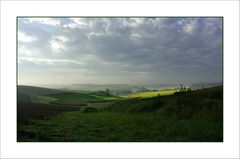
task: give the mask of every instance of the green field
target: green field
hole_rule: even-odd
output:
[[[30,101],[36,103],[47,104],[51,104],[72,105],[86,105],[86,103],[96,102],[103,101],[109,101],[119,99],[122,97],[119,97],[108,94],[107,95],[105,91],[97,91],[93,92],[85,91],[72,92],[53,89],[43,88],[39,87],[25,86],[18,86],[18,91],[19,101]]]
[[[52,103],[59,104],[65,104],[82,105],[89,101],[92,101],[97,99],[98,98],[94,97],[84,94],[78,93],[65,93],[61,94],[51,95],[49,97],[58,99]]]
[[[74,92],[70,93],[66,93],[51,95],[49,95],[50,98],[54,98],[58,100],[56,100],[51,103],[60,104],[66,104],[79,105],[83,105],[87,103],[94,102],[110,100],[119,99],[119,97],[111,96],[112,95],[101,94],[97,92],[91,93],[85,93],[87,94],[81,93],[77,93]]]
[[[178,92],[172,95],[161,96],[145,98],[133,98],[119,99],[106,101],[106,100],[91,102],[89,103],[91,104],[76,111],[70,112],[66,112],[46,118],[42,120],[36,119],[29,120],[28,123],[24,124],[18,126],[18,141],[69,141],[73,142],[90,141],[103,141],[134,142],[138,141],[147,142],[172,142],[176,141],[183,142],[223,142],[223,91],[222,87],[216,87],[196,91],[182,92]],[[88,96],[83,97],[82,95],[76,94],[65,94],[67,99],[71,97],[89,100],[96,100],[96,97],[92,98]],[[63,94],[59,95],[61,96],[51,95],[51,97],[58,98],[62,98]]]
[[[138,93],[134,93],[127,96],[125,97],[132,98],[149,98],[159,96],[171,95],[174,94],[174,93],[179,91],[179,89],[169,89],[171,90],[166,90],[154,91],[142,92]]]
[[[34,103],[37,103],[48,104],[57,100],[58,100],[58,99],[50,97],[44,96],[33,95],[32,94],[31,99]]]

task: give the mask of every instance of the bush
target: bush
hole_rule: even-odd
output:
[[[93,107],[88,107],[84,109],[83,112],[84,113],[88,113],[97,112],[99,110]]]

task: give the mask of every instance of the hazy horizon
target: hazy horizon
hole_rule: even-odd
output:
[[[222,83],[223,52],[222,47],[222,18],[18,18],[18,85],[32,85],[39,86],[43,85],[78,84],[126,84],[133,85],[156,84],[217,83]]]
[[[147,83],[143,84],[145,83],[139,84],[132,84],[116,83],[111,83],[113,84],[105,83],[98,84],[96,83],[79,83],[65,84],[61,83],[63,84],[26,84],[28,85],[22,84],[18,84],[18,86],[30,86],[37,87],[56,88],[65,87],[77,85],[89,85],[94,86],[94,85],[98,86],[102,86],[106,85],[105,86],[109,85],[109,86],[113,85],[117,85],[121,86],[119,85],[128,86],[178,86],[182,85],[185,86],[201,84],[205,84],[205,85],[209,84],[213,84],[217,85],[217,84],[221,85],[224,83],[220,82],[196,82],[194,83],[153,83],[149,84]]]

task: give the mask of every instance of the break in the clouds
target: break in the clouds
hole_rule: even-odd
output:
[[[222,18],[18,18],[18,64],[19,84],[60,84],[83,83],[126,83],[130,84],[175,83],[216,82],[222,81],[222,25]]]

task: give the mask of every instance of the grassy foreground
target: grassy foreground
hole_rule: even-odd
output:
[[[187,142],[223,142],[223,92],[222,87],[216,87],[197,91],[176,93],[169,96],[162,96],[151,98],[137,99],[119,100],[103,107],[87,107],[82,110],[71,112],[67,112],[50,117],[44,120],[32,120],[25,124],[18,127],[18,141],[43,141],[47,142],[52,141],[58,142],[65,141],[90,141],[98,142],[103,141],[134,142],[139,141],[146,142],[150,141],[155,142],[172,142],[176,141]]]

